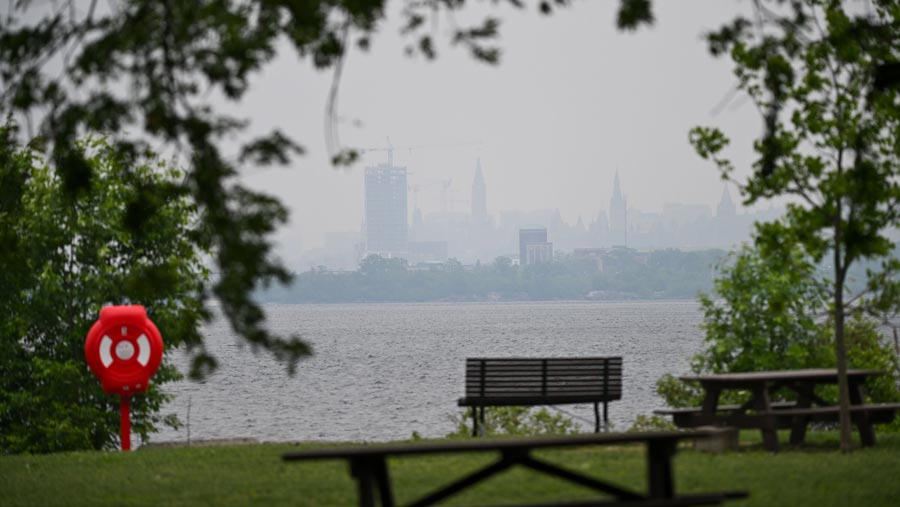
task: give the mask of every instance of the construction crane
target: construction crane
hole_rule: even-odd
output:
[[[427,178],[416,184],[407,186],[407,190],[412,192],[413,196],[412,202],[413,204],[412,209],[414,210],[418,208],[418,192],[427,188],[440,185],[442,205],[441,207],[443,214],[448,211],[448,204],[451,200],[450,198],[452,179],[440,180]]]
[[[393,153],[395,148],[392,144],[388,136],[386,139],[386,147],[359,148],[360,155],[363,156],[368,152],[383,151],[387,152],[387,166],[393,166]],[[411,151],[413,147],[406,147]]]
[[[357,148],[361,157],[368,152],[387,152],[387,164],[393,167],[393,155],[395,149],[400,149],[407,150],[411,154],[413,150],[422,149],[441,149],[458,148],[472,146],[481,146],[483,141],[467,142],[454,144],[440,145],[426,145],[404,146],[394,146],[388,136],[386,139],[386,146],[382,147],[373,147]]]
[[[402,149],[407,150],[410,154],[415,149],[430,149],[453,148],[471,146],[479,146],[483,144],[481,141],[444,145],[428,145],[406,146],[397,147],[392,144],[389,135],[386,139],[386,146],[382,147],[373,147],[357,148],[361,156],[369,152],[386,152],[387,156],[387,166],[393,166],[393,157],[395,149]],[[441,206],[442,212],[446,214],[450,208],[450,196],[452,179],[437,180],[426,178],[423,182],[407,186],[407,190],[413,193],[413,197],[412,202],[414,210],[418,208],[418,195],[419,191],[433,185],[441,185]],[[406,175],[411,175],[416,174],[408,170]],[[457,199],[453,202],[460,202]]]

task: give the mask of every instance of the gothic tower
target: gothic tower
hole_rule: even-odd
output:
[[[724,187],[720,201],[717,208],[717,218],[728,218],[736,216],[736,208],[731,198],[727,187]]]
[[[476,165],[476,171],[472,186],[471,203],[471,219],[473,223],[483,224],[487,222],[488,218],[486,204],[486,189],[479,158]]]
[[[609,223],[611,246],[627,246],[627,206],[625,198],[622,194],[618,172],[618,170],[615,175],[613,193],[610,202],[610,219]]]

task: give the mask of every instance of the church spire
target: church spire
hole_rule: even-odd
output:
[[[732,217],[736,215],[736,208],[728,190],[727,185],[723,189],[722,195],[719,203],[717,207],[717,217],[723,218],[726,217]]]
[[[486,187],[481,167],[480,158],[476,159],[476,170],[472,185],[471,204],[471,218],[473,222],[479,223],[483,223],[487,222],[486,196]]]
[[[624,196],[621,190],[621,186],[618,171],[615,172],[614,185],[612,196],[610,200],[610,214],[609,223],[611,246],[627,246],[627,204]]]
[[[614,178],[613,199],[623,199],[622,193],[621,191],[620,180],[618,171],[616,171]]]

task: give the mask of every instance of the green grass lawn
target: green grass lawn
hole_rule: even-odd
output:
[[[9,456],[0,458],[0,506],[139,505],[153,506],[182,505],[350,506],[356,503],[355,485],[344,462],[335,461],[283,463],[280,453],[315,445],[263,444],[242,446],[145,449],[130,453],[110,452],[84,452],[37,456]],[[880,434],[878,446],[844,455],[839,452],[836,432],[810,432],[810,444],[773,455],[760,448],[756,435],[744,432],[741,451],[713,455],[682,448],[675,459],[676,491],[696,493],[740,489],[750,491],[750,498],[727,503],[734,506],[886,506],[900,505],[900,434]],[[445,502],[449,505],[482,505],[590,498],[590,491],[525,470],[513,469]],[[398,503],[406,503],[442,484],[491,462],[495,457],[485,454],[457,454],[396,459],[389,463]],[[620,446],[541,452],[536,455],[575,470],[643,491],[645,487],[645,464],[642,447]]]

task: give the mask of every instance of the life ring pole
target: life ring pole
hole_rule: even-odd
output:
[[[120,427],[121,447],[122,451],[131,451],[131,443],[130,432],[131,428],[130,421],[130,395],[120,395]]]

